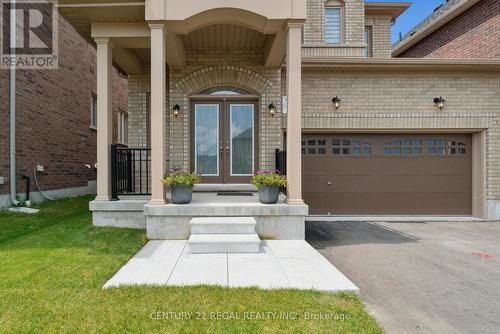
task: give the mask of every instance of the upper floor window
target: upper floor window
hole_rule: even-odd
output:
[[[92,93],[91,99],[91,103],[90,107],[91,111],[91,122],[90,127],[94,129],[98,128],[97,127],[97,98],[96,94]]]
[[[365,42],[367,46],[365,49],[365,57],[372,57],[372,50],[373,52],[372,43],[372,28],[371,26],[367,26],[366,28],[365,26]]]
[[[342,7],[340,1],[333,1],[329,2],[325,8],[325,20],[324,24],[325,42],[327,44],[341,44],[342,40]]]

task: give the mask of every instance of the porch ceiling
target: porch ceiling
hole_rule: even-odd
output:
[[[285,56],[285,19],[270,19],[248,11],[232,8],[218,8],[197,14],[184,20],[166,20],[166,43],[167,47],[166,54],[168,65],[181,66],[185,65],[186,49],[256,50],[263,53],[263,65],[276,67],[281,65]],[[143,72],[145,64],[149,63],[150,31],[145,19],[146,6],[144,1],[122,0],[91,0],[84,2],[80,0],[60,0],[58,6],[60,13],[81,33],[88,38],[109,38],[114,47],[113,54],[113,61],[126,72],[130,74]]]
[[[267,35],[243,26],[232,24],[215,24],[195,30],[186,35],[181,36],[185,48],[202,49],[241,49],[245,50],[254,49],[264,49],[268,38],[272,35]]]
[[[59,0],[57,6],[61,14],[81,33],[90,39],[91,33],[91,22],[124,22],[128,23],[139,22],[144,22],[145,2],[133,0],[107,0],[105,3],[98,0],[85,0],[85,4],[80,0]]]

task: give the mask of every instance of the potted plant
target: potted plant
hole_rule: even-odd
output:
[[[170,187],[171,191],[172,199],[173,204],[186,204],[190,202],[192,198],[192,191],[195,184],[200,182],[200,177],[194,173],[181,172],[179,173],[172,173],[164,177],[162,181],[165,185]]]
[[[252,178],[252,184],[258,188],[259,199],[261,203],[268,204],[273,204],[277,202],[279,197],[280,187],[286,186],[287,180],[285,176],[280,174],[277,170],[265,170],[257,172]]]

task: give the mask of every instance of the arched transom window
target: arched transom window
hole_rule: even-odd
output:
[[[215,87],[212,87],[204,90],[197,94],[204,95],[251,95],[253,94],[241,88],[230,86],[219,86]]]

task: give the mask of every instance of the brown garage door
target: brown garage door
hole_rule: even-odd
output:
[[[466,134],[448,134],[444,135],[422,134],[395,135],[391,134],[346,134],[326,135],[322,134],[304,135],[302,143],[303,165],[303,198],[310,207],[310,214],[409,214],[468,215],[472,214],[472,185],[471,136]]]

